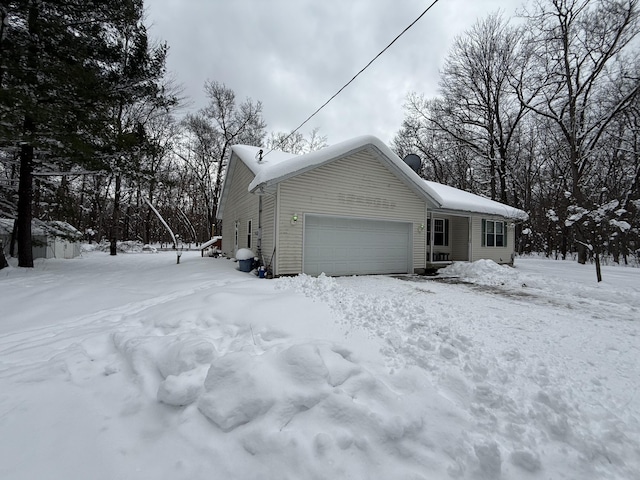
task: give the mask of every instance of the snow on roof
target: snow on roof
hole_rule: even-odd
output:
[[[243,145],[232,145],[232,150],[254,174],[257,176],[261,171],[266,170],[284,161],[299,157],[299,155],[274,150],[270,151],[267,149],[259,147]],[[263,160],[259,162],[259,153],[261,149],[263,152]]]
[[[387,159],[398,175],[402,177],[433,203],[432,208],[496,215],[517,220],[525,220],[529,217],[526,212],[453,187],[422,179],[386,145],[376,137],[367,135],[358,137],[303,155],[298,155],[277,151],[264,151],[261,162],[259,154],[260,147],[241,145],[233,145],[232,150],[243,163],[254,173],[255,177],[247,189],[252,192],[261,186],[268,186],[309,170],[328,162],[347,155],[369,145],[373,146]]]
[[[70,224],[66,222],[62,221],[49,221],[45,222],[47,231],[54,236],[65,237],[69,237],[77,239],[81,239],[83,237],[82,233]]]
[[[455,210],[492,215],[496,215],[516,220],[528,220],[528,215],[526,212],[472,193],[432,181],[424,180],[425,188],[431,192],[431,196],[435,198],[440,204],[439,208],[450,210]]]
[[[302,155],[296,155],[275,151],[266,152],[262,162],[258,162],[256,156],[257,148],[240,146],[232,147],[241,159],[256,175],[254,179],[249,186],[249,191],[254,191],[258,186],[273,184],[295,175],[302,173],[328,162],[347,155],[366,146],[370,145],[378,149],[390,162],[397,169],[401,172],[420,189],[419,185],[410,177],[412,170],[380,140],[373,136],[367,135],[358,137]]]
[[[201,244],[200,248],[201,250],[209,247],[215,243],[223,237],[220,236],[215,236],[209,240],[208,241]]]
[[[32,235],[36,235],[40,236],[49,235],[56,237],[66,237],[72,239],[82,239],[82,233],[66,222],[60,221],[49,221],[45,222],[35,219],[32,222]],[[1,218],[0,221],[0,233],[6,235],[11,233],[13,229],[14,219]]]

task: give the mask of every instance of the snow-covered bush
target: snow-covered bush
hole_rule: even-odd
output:
[[[131,240],[129,241],[117,241],[117,251],[121,253],[141,253],[143,250],[143,246],[142,242],[138,241]],[[103,240],[96,246],[96,250],[107,252],[110,250],[110,244],[107,240]]]

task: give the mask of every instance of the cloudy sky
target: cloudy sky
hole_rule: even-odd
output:
[[[146,0],[147,19],[153,39],[167,41],[170,48],[168,69],[183,86],[190,103],[185,111],[195,111],[208,103],[202,86],[206,80],[220,81],[235,91],[237,98],[261,100],[268,131],[291,131],[327,100],[431,4],[433,0]],[[306,134],[317,126],[332,144],[363,134],[372,134],[389,143],[403,120],[403,104],[407,93],[414,91],[432,96],[437,93],[439,71],[455,37],[464,33],[480,18],[500,9],[505,17],[513,16],[522,0],[439,0],[430,11],[348,87],[300,130]]]

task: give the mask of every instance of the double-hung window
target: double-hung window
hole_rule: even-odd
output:
[[[505,222],[499,221],[488,220],[482,219],[482,246],[491,247],[506,247],[507,245],[506,227]]]
[[[252,248],[252,220],[249,220],[247,226],[247,248],[250,249]]]

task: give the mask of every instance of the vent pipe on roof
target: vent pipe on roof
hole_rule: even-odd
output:
[[[263,159],[263,150],[261,149],[257,152],[256,156],[258,163],[261,163]]]
[[[415,173],[419,174],[419,172],[421,168],[421,160],[419,156],[415,154],[409,154],[405,156],[403,160]]]

